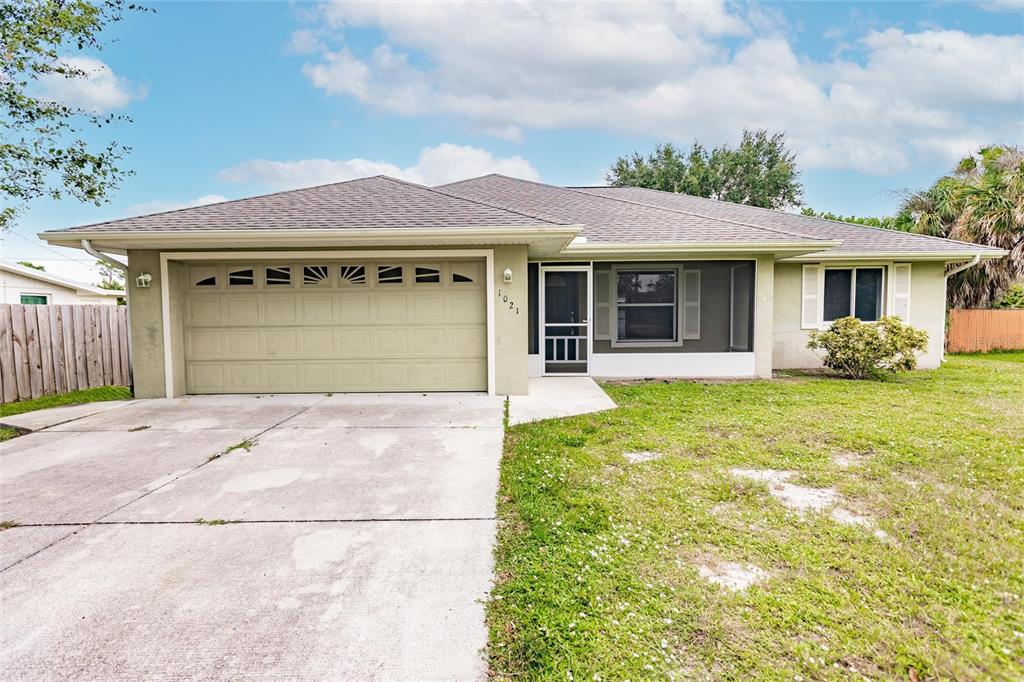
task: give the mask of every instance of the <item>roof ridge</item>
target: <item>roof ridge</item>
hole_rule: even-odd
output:
[[[47,282],[56,286],[62,286],[69,289],[93,293],[97,295],[124,296],[124,290],[106,290],[88,283],[64,277],[60,275],[23,266],[19,263],[14,263],[7,261],[0,261],[0,268],[6,269],[17,274]]]
[[[659,206],[642,202],[605,196],[600,194],[592,194],[573,187],[554,185],[536,181],[514,178],[496,173],[492,173],[474,178],[469,179],[459,182],[465,182],[493,176],[576,193],[583,195],[620,203],[624,203],[643,206],[654,210],[699,217],[710,220],[727,223],[793,237],[799,237],[810,240],[819,241],[830,241],[819,237],[812,237],[803,234],[795,233],[736,220],[724,218]]]
[[[679,195],[698,200],[738,206],[769,213],[795,217],[807,220],[820,222],[826,225],[838,225],[868,231],[878,231],[888,234],[906,234],[918,238],[924,238],[928,240],[986,248],[995,248],[986,245],[930,235],[885,228],[839,220],[833,220],[816,216],[809,216],[801,214],[789,213],[775,209],[732,202],[706,197],[636,186],[620,186],[625,189],[638,189],[672,195]],[[578,186],[581,190],[585,188],[598,189],[619,189],[620,187],[605,185],[597,185],[593,186]]]
[[[444,184],[431,188],[433,190],[445,195],[481,204],[482,205],[519,214],[523,216],[542,220],[557,225],[565,225],[568,224],[555,219],[551,216],[547,216],[539,212],[535,213],[531,213],[494,202],[489,202],[477,198],[473,198],[441,189],[488,177],[496,177],[554,187],[554,186],[495,173],[490,173],[484,175]]]

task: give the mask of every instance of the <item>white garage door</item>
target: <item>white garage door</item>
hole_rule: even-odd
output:
[[[191,264],[186,267],[187,289],[184,312],[184,348],[188,393],[212,393],[406,391],[478,391],[487,389],[485,276],[483,260],[415,261],[376,261]]]

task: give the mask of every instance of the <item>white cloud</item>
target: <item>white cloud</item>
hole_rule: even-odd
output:
[[[1010,11],[1017,12],[1024,11],[1024,0],[981,0],[978,4],[984,9],[995,12],[1006,11]]]
[[[519,156],[496,158],[488,151],[473,147],[444,143],[437,146],[422,149],[417,164],[403,168],[392,163],[355,158],[347,160],[313,159],[278,161],[259,159],[249,160],[220,171],[217,178],[230,182],[253,182],[273,190],[292,189],[343,181],[382,174],[420,184],[434,185],[491,173],[498,173],[526,179],[539,179],[539,174],[528,161]]]
[[[154,200],[133,204],[125,208],[123,214],[126,216],[133,216],[150,214],[200,206],[227,201],[226,197],[214,194],[208,194],[188,201],[178,202],[162,200]]]
[[[58,74],[44,74],[39,80],[42,97],[98,114],[124,108],[133,101],[143,99],[147,94],[146,89],[116,75],[108,65],[98,59],[83,56],[63,57],[62,62],[68,66],[83,72],[86,75],[68,78]]]
[[[786,130],[805,167],[845,168],[878,173],[897,173],[921,158],[943,158],[966,137],[1014,142],[1024,139],[1021,112],[1024,107],[1024,36],[977,35],[947,30],[908,32],[892,29],[848,36],[833,58],[819,62],[794,52],[782,20],[752,6],[742,15],[722,3],[329,3],[322,5],[317,25],[322,45],[302,70],[312,84],[328,93],[349,97],[380,111],[404,116],[453,115],[464,119],[471,129],[516,142],[532,129],[589,128],[644,135],[686,143],[696,137],[709,144],[736,140],[744,126]],[[357,53],[344,45],[346,30],[376,28],[384,37],[369,53]]]

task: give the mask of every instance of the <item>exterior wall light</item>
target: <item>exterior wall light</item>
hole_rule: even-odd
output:
[[[136,284],[137,288],[149,288],[151,284],[152,279],[152,275],[148,273],[142,273],[136,277]]]
[[[505,283],[511,283],[513,274],[511,268],[506,268],[503,273],[503,279]]]

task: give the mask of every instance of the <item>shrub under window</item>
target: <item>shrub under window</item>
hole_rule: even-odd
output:
[[[828,330],[811,332],[807,348],[823,351],[823,362],[825,366],[847,377],[856,379],[875,378],[885,374],[891,374],[916,369],[917,356],[926,350],[928,337],[926,332],[904,324],[897,316],[882,317],[877,324],[865,324],[856,318],[848,316],[836,319]]]

